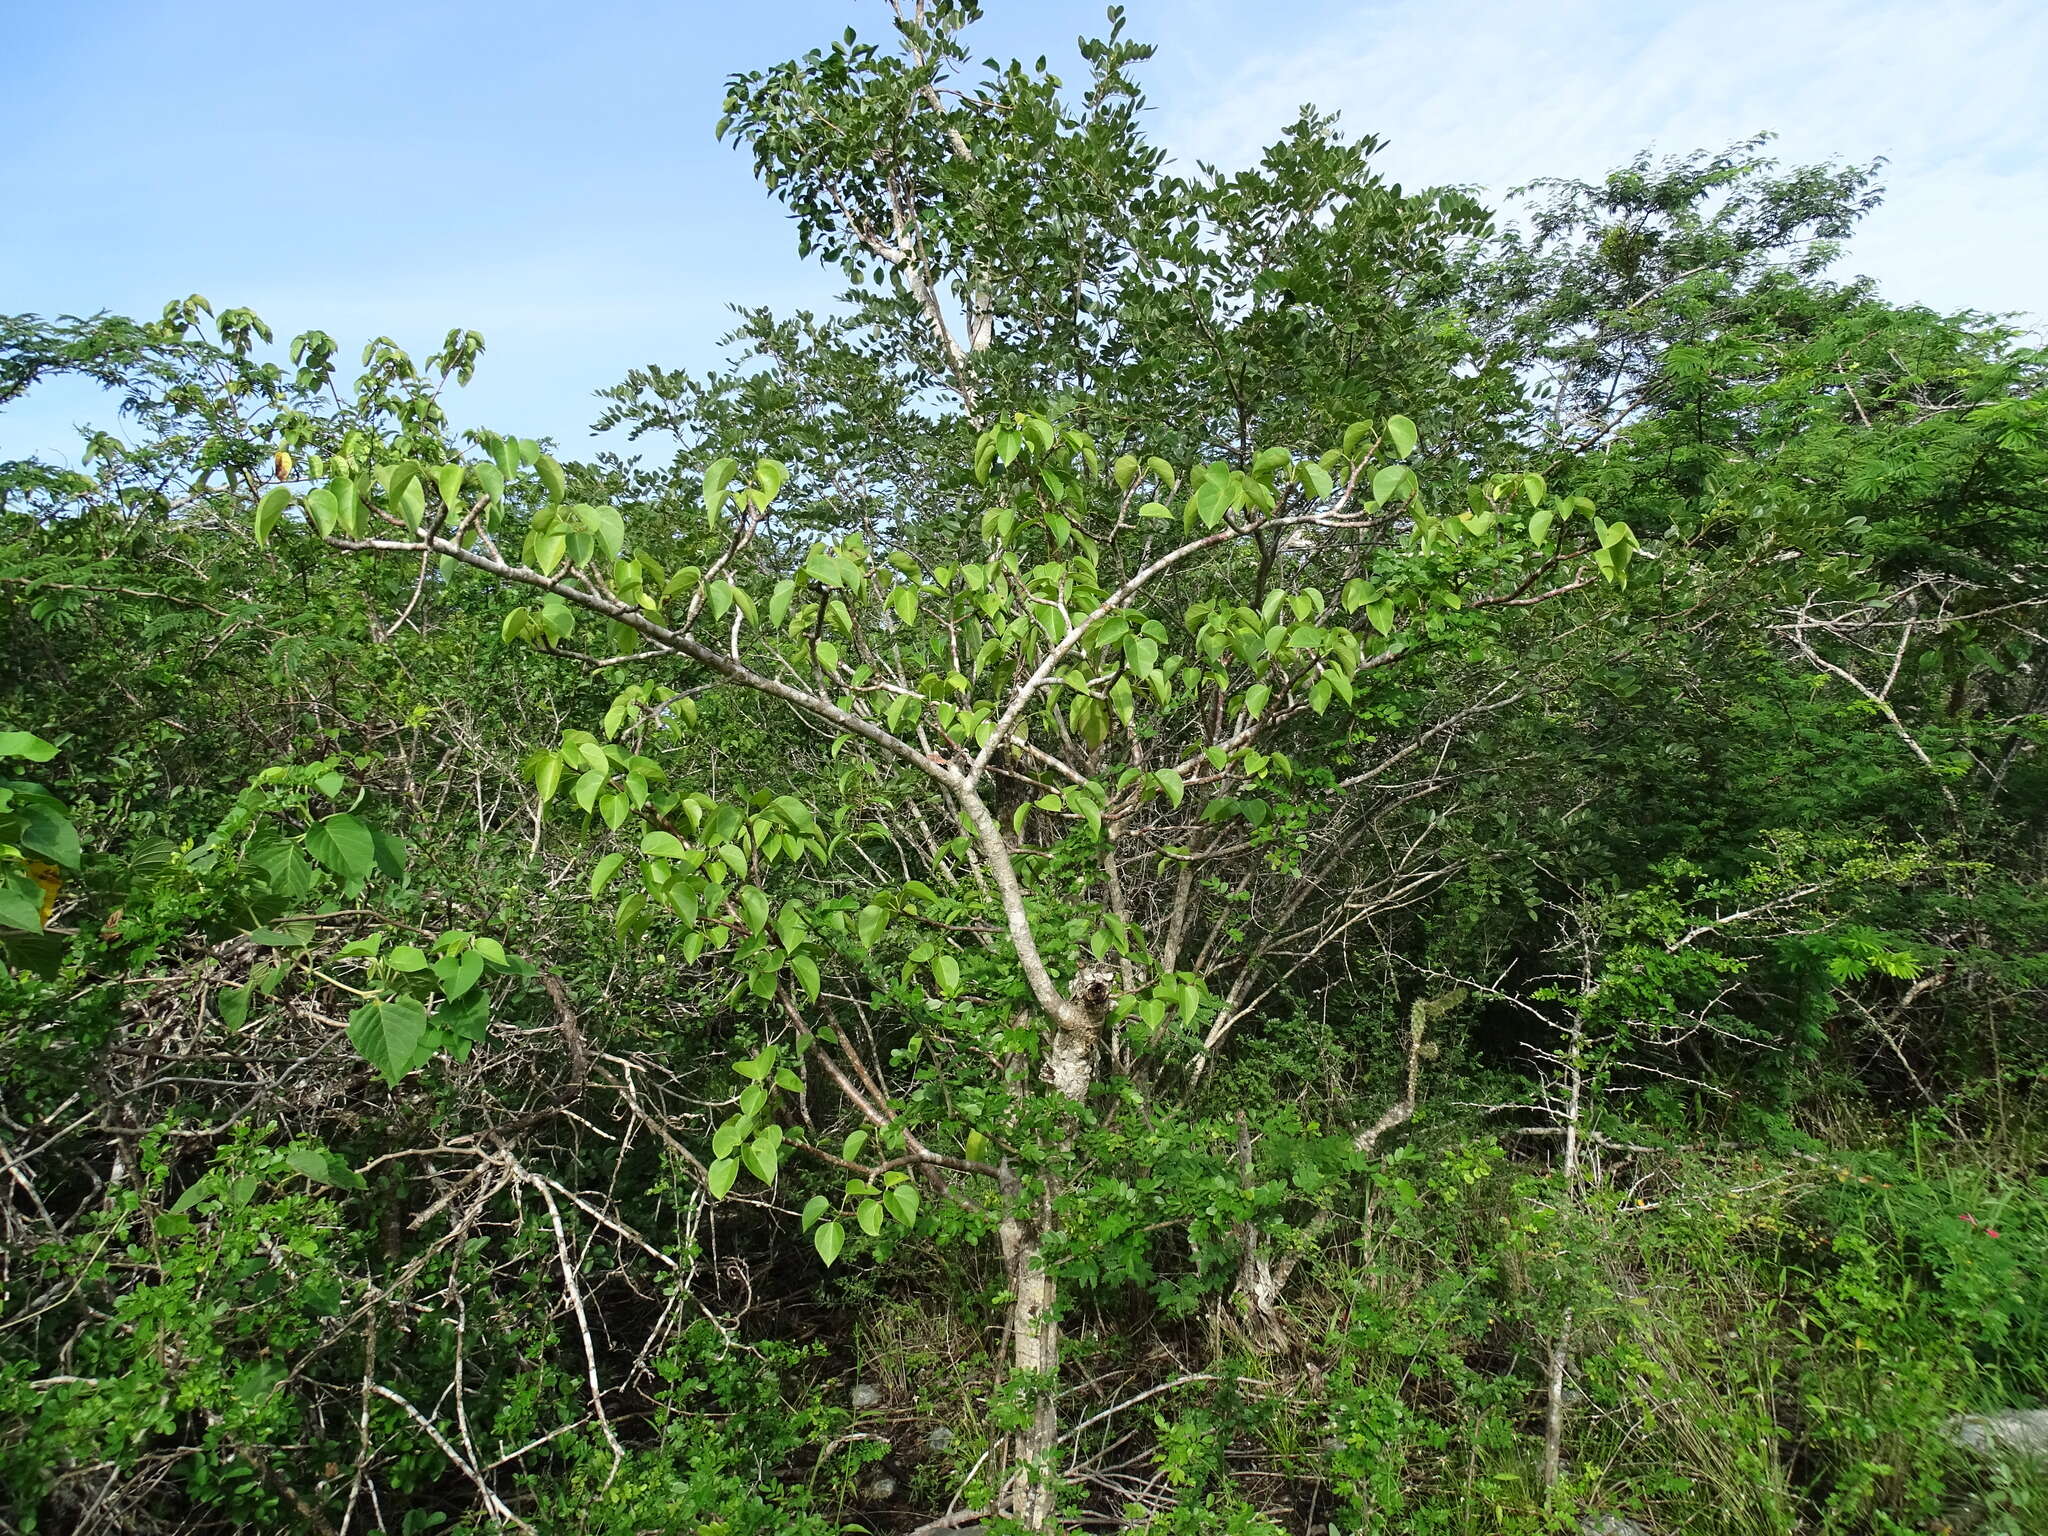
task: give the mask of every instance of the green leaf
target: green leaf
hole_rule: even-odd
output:
[[[826,1196],[818,1195],[811,1198],[806,1204],[801,1214],[800,1230],[807,1231],[830,1209],[831,1203]]]
[[[438,493],[443,505],[451,515],[459,520],[464,509],[464,500],[462,491],[465,475],[464,467],[459,464],[437,466],[432,472]]]
[[[765,458],[757,461],[754,477],[757,486],[769,502],[774,500],[787,478],[787,468],[779,461]]]
[[[468,950],[459,955],[447,956],[435,963],[434,969],[440,981],[443,996],[452,1003],[474,987],[482,974],[485,962],[483,956],[474,950]]]
[[[821,991],[821,978],[818,965],[807,953],[792,953],[789,960],[789,969],[803,988],[809,1001],[816,1002]]]
[[[406,846],[401,838],[395,834],[373,827],[371,831],[376,869],[388,879],[397,880],[404,875],[406,857]]]
[[[857,1208],[856,1219],[861,1228],[869,1237],[880,1237],[886,1215],[879,1200],[870,1198],[861,1200]]]
[[[942,996],[950,997],[958,991],[961,979],[959,964],[951,954],[940,954],[932,957],[931,970],[936,987]]]
[[[588,883],[588,894],[593,897],[600,895],[624,863],[627,855],[615,852],[602,858],[594,869]]]
[[[905,1182],[896,1185],[887,1191],[882,1198],[890,1213],[906,1228],[914,1227],[920,1201],[918,1190],[914,1184]]]
[[[1391,599],[1381,598],[1366,605],[1366,614],[1374,629],[1383,636],[1390,636],[1392,629],[1395,610],[1395,606]]]
[[[738,469],[737,460],[724,456],[706,468],[703,487],[703,498],[708,517],[714,521],[726,498],[727,488]]]
[[[366,877],[375,866],[375,845],[370,831],[352,815],[338,812],[315,824],[307,833],[304,840],[307,851],[319,863],[334,873],[350,880]]]
[[[425,489],[417,477],[407,480],[402,490],[395,497],[397,508],[409,531],[416,536],[420,533],[425,506]]]
[[[560,465],[552,457],[543,455],[536,460],[534,467],[546,490],[550,501],[556,503],[561,502],[565,496],[566,484],[564,473]]]
[[[617,560],[623,546],[625,531],[623,516],[617,509],[608,505],[599,505],[582,508],[583,520],[598,541],[608,560]]]
[[[248,986],[223,989],[215,995],[216,1010],[222,1020],[230,1029],[238,1030],[245,1024],[250,1007],[253,989]]]
[[[425,954],[417,945],[403,944],[394,947],[386,958],[391,967],[404,973],[412,973],[427,969],[430,964]]]
[[[1545,509],[1534,512],[1529,519],[1527,531],[1531,543],[1539,546],[1544,543],[1554,520],[1554,514],[1551,510]]]
[[[317,533],[324,538],[334,534],[340,520],[339,504],[333,492],[325,487],[317,487],[308,493],[305,499],[304,508],[309,520]]]
[[[289,488],[281,485],[271,487],[259,501],[254,518],[254,536],[259,547],[266,546],[270,535],[282,517],[284,510],[293,502],[293,494]]]
[[[641,841],[640,850],[643,855],[673,859],[683,859],[688,851],[678,838],[664,830],[653,830],[644,835]]]
[[[313,1181],[335,1187],[356,1190],[367,1188],[366,1180],[336,1155],[324,1149],[303,1146],[293,1148],[286,1153],[285,1162],[292,1170]]]
[[[327,489],[334,498],[336,509],[336,525],[338,529],[351,535],[359,534],[362,530],[364,511],[355,483],[345,476],[338,476],[329,482]]]
[[[765,1184],[773,1184],[776,1179],[778,1165],[776,1141],[758,1136],[746,1146],[741,1155],[746,1166]]]
[[[252,945],[269,948],[304,948],[311,942],[312,928],[310,923],[289,925],[282,929],[259,927],[253,929],[242,936]]]
[[[827,1267],[831,1266],[843,1251],[846,1234],[839,1221],[833,1220],[819,1224],[814,1233],[814,1245],[821,1259]]]
[[[1405,465],[1396,464],[1383,467],[1374,476],[1372,484],[1373,497],[1376,502],[1385,503],[1412,494],[1416,479],[1413,470]]]
[[[31,802],[24,805],[17,802],[19,824],[11,838],[17,845],[67,869],[76,870],[80,863],[81,850],[75,827],[68,817],[45,802]]]
[[[488,1037],[489,995],[483,988],[471,988],[458,999],[444,1003],[433,1015],[432,1024],[445,1033],[472,1044],[481,1042]]]
[[[16,757],[35,762],[46,762],[56,755],[57,750],[55,746],[30,732],[22,731],[0,731],[0,757]]]
[[[1396,458],[1404,458],[1414,451],[1418,437],[1417,429],[1410,419],[1401,415],[1395,415],[1388,418],[1385,425],[1386,436]]]
[[[739,1167],[738,1163],[733,1157],[722,1157],[713,1162],[707,1172],[707,1185],[713,1198],[722,1199],[731,1189],[737,1178]]]
[[[878,905],[870,903],[862,908],[856,918],[856,934],[863,947],[871,949],[886,927],[889,919],[888,911]]]
[[[1153,778],[1173,807],[1177,809],[1182,803],[1185,792],[1184,782],[1178,772],[1172,769],[1161,769],[1154,773]]]
[[[544,806],[558,792],[564,769],[563,760],[559,754],[547,753],[533,764],[533,775],[539,800]]]
[[[362,1055],[393,1086],[409,1071],[426,1028],[426,1013],[417,1001],[404,997],[368,1003],[351,1013],[347,1034]]]
[[[743,916],[751,930],[757,934],[762,932],[768,920],[770,905],[767,895],[757,887],[747,886],[738,894]]]

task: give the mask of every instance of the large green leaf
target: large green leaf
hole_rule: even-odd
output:
[[[737,1160],[731,1157],[716,1159],[707,1169],[707,1185],[714,1199],[721,1199],[729,1192],[737,1178],[739,1168]]]
[[[1395,415],[1388,418],[1385,424],[1387,439],[1395,457],[1404,458],[1413,452],[1417,442],[1418,434],[1414,423],[1407,416]]]
[[[836,1220],[821,1222],[814,1234],[814,1244],[821,1259],[828,1267],[834,1263],[843,1250],[846,1238],[843,1226]]]
[[[776,1179],[778,1164],[778,1145],[775,1141],[758,1136],[746,1145],[741,1154],[742,1159],[749,1170],[765,1184],[773,1184]]]
[[[67,869],[77,869],[80,858],[80,846],[76,831],[70,820],[46,802],[33,801],[19,807],[20,824],[12,838],[17,844]]]
[[[0,731],[0,757],[16,757],[35,762],[47,761],[56,755],[57,750],[55,746],[30,732],[22,731]]]
[[[315,868],[302,854],[297,842],[273,831],[265,831],[250,840],[246,853],[247,862],[263,874],[270,891],[289,900],[295,900],[310,893],[319,882]]]
[[[884,1194],[882,1199],[889,1212],[906,1228],[914,1227],[920,1201],[918,1190],[913,1184],[906,1182],[895,1185]]]
[[[40,933],[43,927],[41,909],[44,893],[34,881],[12,872],[0,872],[0,926],[33,933]]]
[[[434,967],[444,997],[451,1002],[462,997],[474,987],[484,968],[484,956],[472,949],[456,955],[445,956],[435,962]]]
[[[1404,464],[1387,465],[1375,473],[1372,483],[1373,498],[1377,502],[1384,503],[1403,498],[1412,493],[1416,484],[1415,472]]]
[[[309,829],[305,838],[306,849],[319,863],[334,873],[350,880],[365,878],[376,865],[376,847],[372,834],[364,824],[348,813],[337,813],[326,818]]]
[[[367,1188],[366,1180],[337,1155],[323,1148],[300,1146],[286,1152],[285,1162],[292,1170],[314,1181],[335,1187],[356,1190]]]
[[[414,1066],[414,1058],[426,1030],[427,1017],[419,1001],[402,997],[366,1003],[351,1014],[347,1034],[364,1058],[380,1072],[393,1086]]]
[[[472,987],[457,998],[446,1003],[434,1012],[432,1021],[435,1026],[453,1037],[474,1043],[483,1041],[488,1036],[489,994],[481,987]]]

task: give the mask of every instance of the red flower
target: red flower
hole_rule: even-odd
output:
[[[2001,1236],[1996,1228],[1986,1227],[1984,1230],[1987,1237],[1995,1239]]]
[[[1964,1213],[1959,1218],[1962,1222],[1975,1224],[1976,1219],[1972,1214]]]

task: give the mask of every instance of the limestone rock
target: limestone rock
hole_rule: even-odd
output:
[[[2048,1458],[2048,1409],[2012,1409],[1983,1414],[1963,1415],[1951,1419],[1945,1427],[1946,1437],[1954,1444],[1993,1459],[2001,1457],[2028,1459]]]

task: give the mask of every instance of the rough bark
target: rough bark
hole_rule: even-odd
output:
[[[1031,1421],[1012,1438],[1009,1474],[1003,1497],[1003,1511],[1033,1533],[1054,1529],[1059,1481],[1054,1463],[1058,1439],[1057,1394],[1060,1337],[1057,1280],[1043,1265],[1043,1245],[1053,1226],[1054,1174],[1045,1173],[1035,1210],[1029,1210],[1022,1184],[1005,1162],[1003,1177],[1006,1212],[998,1231],[1011,1292],[1010,1325],[1013,1370],[1031,1382]],[[1116,970],[1096,961],[1079,968],[1063,1011],[1055,1019],[1044,1076],[1074,1105],[1085,1099],[1094,1081],[1101,1029],[1115,992]]]
[[[1052,1460],[1057,1441],[1056,1391],[1060,1342],[1056,1280],[1043,1268],[1042,1249],[1052,1191],[1047,1190],[1041,1211],[1031,1219],[1013,1213],[1003,1218],[999,1234],[1013,1298],[1010,1310],[1013,1370],[1033,1381],[1031,1421],[1013,1436],[1009,1476],[1003,1500],[1005,1512],[1032,1532],[1052,1530],[1057,1508],[1057,1482]]]

